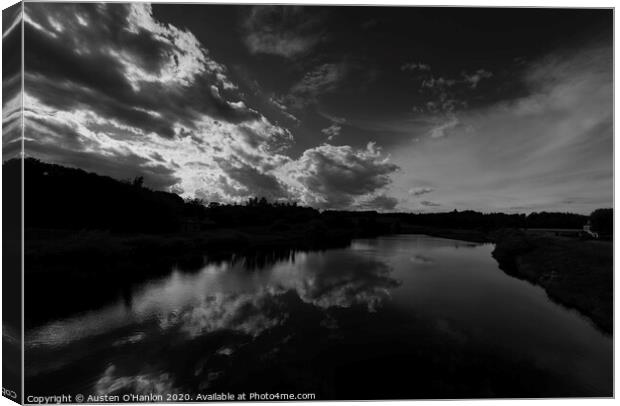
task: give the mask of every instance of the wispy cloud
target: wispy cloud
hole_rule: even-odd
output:
[[[385,194],[380,194],[368,198],[368,199],[361,201],[358,206],[360,209],[367,210],[392,211],[395,209],[399,202],[397,198],[389,196]]]
[[[413,106],[412,111],[416,113],[434,115],[432,119],[435,123],[427,134],[431,138],[443,138],[460,126],[459,112],[468,106],[467,93],[474,91],[482,80],[490,78],[494,75],[487,70],[479,69],[472,73],[462,72],[460,77],[451,77],[435,76],[428,65],[420,63],[407,63],[400,68],[404,71],[418,71],[420,81],[420,91],[427,96],[427,101],[421,105]]]
[[[577,49],[571,53],[554,53],[528,64],[520,78],[529,94],[518,98],[475,109],[464,109],[458,112],[459,124],[449,127],[450,137],[420,138],[419,142],[397,145],[390,150],[394,162],[404,169],[394,176],[393,188],[409,190],[412,178],[421,178],[437,187],[432,196],[445,208],[507,210],[517,207],[522,211],[533,210],[563,210],[587,213],[596,208],[613,204],[612,174],[613,170],[613,110],[612,49],[606,45]]]
[[[433,192],[435,190],[434,188],[426,187],[417,187],[409,190],[408,193],[413,196],[419,196]]]
[[[326,135],[328,140],[331,141],[337,136],[339,135],[342,129],[341,125],[337,123],[333,123],[328,127],[322,129],[321,132]]]
[[[325,34],[321,29],[322,19],[304,7],[278,6],[254,6],[242,26],[246,32],[244,41],[250,52],[254,54],[268,54],[291,58],[305,54],[313,48],[323,39]]]
[[[339,117],[335,117],[323,114],[331,120],[332,124],[328,127],[322,129],[321,132],[327,136],[327,141],[333,141],[333,139],[339,135],[342,129],[342,125],[346,123],[346,119]]]
[[[460,122],[456,115],[450,114],[446,117],[441,119],[440,123],[434,127],[430,131],[430,138],[440,138],[444,137],[452,130],[459,126]]]
[[[448,115],[451,123],[455,122],[454,112],[467,106],[467,100],[463,97],[464,90],[472,91],[477,88],[478,84],[485,79],[491,78],[494,74],[484,69],[479,69],[471,73],[463,71],[459,77],[454,77],[436,76],[432,71],[429,65],[418,62],[414,62],[401,65],[401,70],[411,72],[417,72],[420,83],[420,91],[427,95],[427,101],[421,105],[415,106],[411,109],[415,112],[427,112],[435,114],[444,114]],[[443,133],[443,129],[438,127],[437,131],[431,132],[436,136]],[[445,130],[445,119],[442,123]]]
[[[430,65],[420,62],[410,62],[402,65],[401,68],[402,71],[419,71],[423,72],[430,71],[431,69]]]
[[[470,85],[471,88],[474,89],[478,86],[478,83],[484,79],[492,78],[493,74],[492,73],[483,69],[479,69],[473,73],[462,72],[462,75],[464,79],[463,80]]]
[[[316,103],[321,95],[334,91],[337,87],[339,82],[346,76],[347,68],[345,63],[326,63],[320,65],[309,71],[304,75],[302,79],[291,87],[289,94],[284,97],[285,102],[295,108],[299,109],[311,104]]]

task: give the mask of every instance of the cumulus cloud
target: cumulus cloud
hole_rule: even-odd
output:
[[[181,191],[192,198],[197,192],[212,189],[223,201],[238,201],[260,192],[273,196],[284,196],[285,192],[269,172],[285,158],[279,154],[292,143],[292,135],[288,130],[273,124],[264,116],[247,106],[229,77],[227,68],[211,58],[209,53],[191,32],[155,20],[149,4],[53,4],[33,3],[26,5],[26,37],[30,45],[26,52],[26,91],[24,103],[27,153],[48,161],[81,168],[121,179],[142,175],[148,187]]]
[[[243,25],[245,32],[245,43],[251,53],[256,54],[267,54],[290,58],[307,53],[321,41],[324,35],[320,28],[323,19],[311,12],[313,11],[303,7],[264,6],[253,6]]]
[[[301,157],[287,166],[287,170],[295,185],[300,189],[303,202],[314,206],[336,208],[347,208],[357,200],[366,197],[387,186],[390,182],[390,175],[398,170],[397,166],[390,162],[388,157],[383,156],[380,149],[373,143],[369,143],[365,149],[356,149],[349,146],[334,146],[325,144],[305,151]]]
[[[237,158],[232,162],[227,159],[217,158],[216,161],[225,174],[244,188],[242,191],[236,190],[234,194],[241,194],[245,196],[259,196],[274,200],[292,197],[285,185],[277,179],[275,175],[267,171],[262,171]]]
[[[226,202],[241,202],[252,196],[263,196],[273,199],[293,199],[306,204],[334,208],[356,207],[363,203],[386,208],[394,202],[381,196],[396,168],[373,143],[362,149],[345,146],[334,147],[326,145],[308,149],[295,159],[285,155],[294,142],[291,132],[272,121],[250,106],[243,93],[232,80],[227,68],[212,58],[210,53],[191,32],[156,20],[149,4],[60,4],[28,3],[25,33],[30,45],[26,52],[24,111],[27,154],[47,161],[80,168],[120,179],[144,176],[147,187],[176,191],[186,197],[198,197]],[[309,71],[291,88],[288,98],[273,98],[271,104],[288,113],[286,104],[305,105],[318,101],[320,96],[335,90],[346,71],[345,63],[324,63]],[[344,119],[331,118],[332,125],[324,130],[331,139],[341,131]],[[284,20],[294,19],[307,11],[286,9]],[[258,8],[255,16],[274,13],[272,9]]]

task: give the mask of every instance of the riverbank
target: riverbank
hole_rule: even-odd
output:
[[[407,225],[401,225],[399,230],[401,234],[420,234],[437,237],[460,240],[470,242],[483,243],[492,242],[490,235],[484,231],[473,229],[458,229]]]
[[[290,226],[230,228],[221,228],[204,231],[157,234],[121,234],[95,230],[85,231],[26,229],[25,239],[26,274],[40,277],[52,274],[56,277],[80,277],[105,277],[120,276],[131,279],[145,273],[151,274],[156,273],[154,268],[161,268],[164,273],[172,266],[187,269],[199,267],[207,260],[226,259],[234,255],[239,256],[277,255],[292,250],[315,250],[345,247],[355,238],[369,238],[391,233],[378,227],[332,227],[321,221],[311,221]],[[399,234],[419,234],[479,243],[490,242],[489,235],[483,231],[411,226],[402,226]]]
[[[582,240],[571,238],[538,235],[517,230],[502,230],[491,234],[496,246],[492,254],[506,273],[543,287],[551,299],[570,308],[574,308],[593,321],[595,325],[608,334],[613,333],[613,243],[609,241]]]
[[[335,248],[345,246],[355,237],[356,230],[344,229],[326,229],[324,224],[317,222],[310,222],[283,229],[276,229],[268,227],[253,227],[164,234],[116,234],[100,231],[66,232],[27,229],[25,235],[27,243],[25,247],[26,274],[41,276],[49,273],[69,275],[75,274],[81,277],[85,274],[91,275],[105,271],[106,276],[121,275],[128,278],[143,272],[152,273],[152,266],[164,267],[177,266],[181,268],[191,268],[207,259],[216,260],[234,255],[253,255],[260,252],[276,252],[294,249],[305,250]]]

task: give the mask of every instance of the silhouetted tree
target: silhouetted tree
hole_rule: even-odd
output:
[[[610,235],[613,233],[613,209],[609,208],[604,209],[598,209],[592,212],[590,216],[590,220],[592,225],[593,230],[601,234],[605,234]]]
[[[133,179],[132,184],[133,186],[138,188],[142,188],[144,183],[144,177],[142,176],[138,176]]]

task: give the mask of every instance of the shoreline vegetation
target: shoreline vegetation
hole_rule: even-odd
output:
[[[526,280],[535,285],[541,286],[552,300],[565,306],[576,310],[590,319],[599,329],[608,334],[613,334],[613,245],[612,241],[590,240],[585,241],[573,238],[546,235],[521,230],[507,229],[494,233],[495,248],[492,255],[498,262],[501,269],[511,276]]]
[[[250,199],[246,204],[228,205],[183,199],[173,193],[153,191],[143,186],[144,179],[139,177],[125,182],[79,170],[25,159],[25,263],[27,293],[46,297],[70,311],[79,303],[87,307],[109,298],[109,290],[120,291],[123,297],[129,297],[131,285],[148,278],[167,274],[171,269],[195,270],[210,262],[243,260],[248,269],[257,269],[289,256],[295,251],[341,248],[348,246],[353,239],[393,234],[420,234],[479,243],[495,243],[493,255],[504,272],[542,287],[552,300],[576,310],[592,320],[599,329],[611,335],[613,328],[613,245],[611,241],[613,214],[611,209],[597,210],[590,216],[567,213],[548,213],[514,214],[455,211],[443,213],[391,213],[336,211],[321,211],[291,203],[270,203],[265,199]],[[20,160],[3,162],[4,179],[19,178]],[[593,241],[579,231],[589,221],[602,238]],[[85,282],[96,283],[99,289],[86,291],[78,288]],[[45,309],[26,313],[45,318]]]

